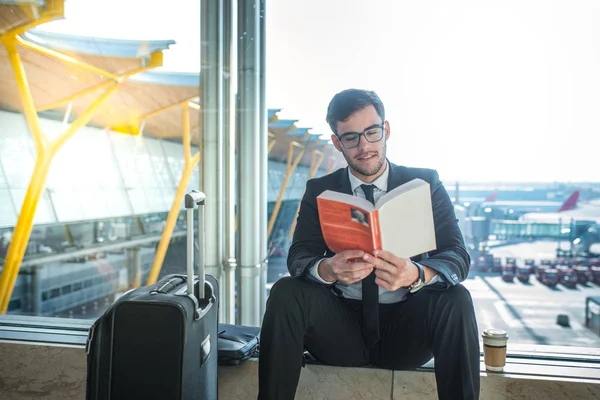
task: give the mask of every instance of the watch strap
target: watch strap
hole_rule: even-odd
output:
[[[419,275],[418,276],[417,280],[408,287],[409,292],[415,292],[422,288],[425,284],[425,276],[424,269],[422,265],[418,263],[413,261],[413,264],[417,267]]]

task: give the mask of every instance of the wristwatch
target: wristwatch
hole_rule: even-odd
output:
[[[417,268],[419,272],[419,275],[416,281],[409,286],[408,287],[409,292],[411,293],[415,293],[421,289],[425,286],[425,275],[423,266],[416,262],[412,262]]]

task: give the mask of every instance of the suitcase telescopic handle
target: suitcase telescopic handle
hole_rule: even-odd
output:
[[[187,222],[187,282],[188,294],[194,296],[194,275],[193,271],[194,255],[193,213],[193,209],[198,205],[198,236],[199,258],[198,262],[199,268],[198,272],[199,286],[198,300],[204,299],[205,294],[204,259],[204,207],[206,196],[205,194],[196,190],[193,190],[185,195],[185,203]]]

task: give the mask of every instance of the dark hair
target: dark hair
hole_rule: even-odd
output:
[[[347,89],[336,94],[331,101],[328,107],[326,120],[334,134],[338,134],[336,130],[338,121],[343,121],[356,112],[371,105],[373,106],[382,120],[385,121],[385,111],[383,103],[375,92],[361,89]]]

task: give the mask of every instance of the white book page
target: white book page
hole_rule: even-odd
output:
[[[382,242],[382,248],[402,258],[409,258],[436,249],[436,242],[430,188],[429,184],[425,182],[425,185],[420,184],[391,201],[385,203],[379,207],[379,220]]]
[[[406,193],[412,190],[425,186],[429,188],[429,184],[425,181],[421,179],[417,178],[397,187],[383,195],[377,202],[375,208],[379,209],[386,203],[393,199]]]

